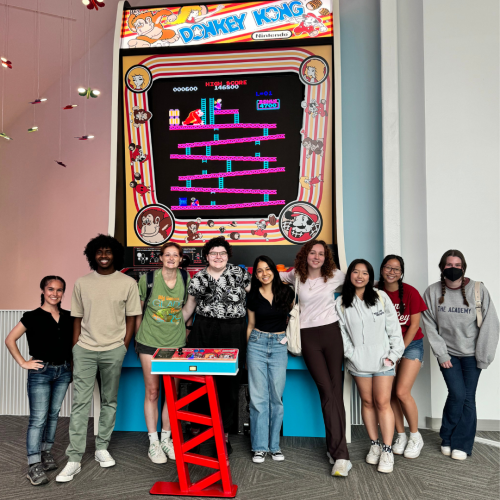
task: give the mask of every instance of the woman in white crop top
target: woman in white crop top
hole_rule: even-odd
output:
[[[312,240],[304,245],[297,254],[293,270],[289,272],[281,272],[280,276],[282,280],[295,286],[297,273],[299,280],[299,295],[302,354],[307,367],[317,386],[320,396],[326,432],[327,454],[333,467],[332,476],[347,476],[352,466],[349,457],[345,435],[345,412],[343,400],[342,368],[343,362],[343,340],[338,324],[338,317],[335,307],[335,290],[344,283],[345,274],[336,267],[331,250],[323,240]]]

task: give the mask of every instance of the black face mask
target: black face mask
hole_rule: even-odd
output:
[[[445,268],[443,272],[443,275],[449,280],[453,282],[458,280],[459,279],[463,276],[463,270],[459,268],[452,267],[450,268]]]

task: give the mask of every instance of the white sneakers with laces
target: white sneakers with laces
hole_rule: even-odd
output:
[[[403,454],[408,443],[408,439],[406,434],[402,434],[400,435],[398,434],[397,440],[393,443],[392,447],[393,453],[397,455],[401,455]]]
[[[332,469],[331,475],[333,476],[340,477],[346,477],[348,476],[348,472],[352,469],[352,464],[349,460],[341,459],[337,459]]]
[[[446,456],[451,456],[451,447],[447,446],[441,446],[441,453]]]
[[[382,451],[378,465],[378,472],[387,473],[389,473],[393,471],[394,465],[394,454],[388,451]]]
[[[161,440],[160,444],[163,452],[169,459],[174,460],[175,460],[175,454],[172,439],[171,437],[165,437],[165,438]]]
[[[417,436],[410,436],[408,443],[404,452],[404,457],[412,459],[416,458],[419,456],[424,444],[422,436],[418,432]],[[393,451],[394,453],[394,448]]]
[[[95,453],[95,460],[99,463],[101,467],[105,468],[114,466],[116,463],[115,461],[107,450],[96,450]]]
[[[81,470],[81,463],[77,462],[68,462],[62,471],[58,474],[56,478],[56,482],[68,482],[73,479],[74,475],[78,474]]]
[[[162,448],[160,441],[157,440],[150,443],[150,446],[148,450],[148,456],[153,463],[158,464],[162,464],[167,463],[167,457]]]
[[[366,457],[366,461],[368,464],[377,465],[379,462],[382,451],[381,445],[377,444],[373,444],[370,448],[369,452]]]

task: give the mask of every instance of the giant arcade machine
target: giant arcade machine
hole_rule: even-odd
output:
[[[334,124],[341,122],[334,112],[335,83],[334,64],[334,0],[294,0],[136,8],[127,2],[120,2],[115,36],[110,221],[110,232],[123,241],[126,248],[126,272],[137,277],[159,264],[159,249],[167,240],[181,244],[190,258],[191,273],[205,265],[201,249],[206,240],[222,235],[233,245],[233,263],[251,266],[257,255],[266,254],[278,264],[291,267],[300,245],[316,237],[324,240],[339,252],[343,263],[343,247],[338,243],[334,192],[341,177],[335,175]],[[284,435],[324,435],[319,396],[301,358],[290,359],[284,398],[285,414]],[[145,430],[141,403],[144,393],[142,373],[134,352],[127,353],[120,388],[116,430]]]

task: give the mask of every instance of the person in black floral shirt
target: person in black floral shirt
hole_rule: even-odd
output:
[[[228,348],[239,349],[239,364],[240,370],[236,376],[215,376],[221,410],[224,429],[228,430],[233,426],[235,409],[238,403],[240,376],[245,363],[246,343],[246,293],[250,290],[251,276],[247,271],[238,266],[227,263],[232,254],[231,246],[222,236],[210,240],[203,246],[203,254],[208,262],[208,266],[193,277],[188,288],[188,299],[183,311],[186,324],[196,308],[196,317],[187,341],[190,348]],[[208,414],[208,400],[204,397],[192,403],[190,409],[195,412]],[[226,433],[226,440],[229,453],[232,451]]]

